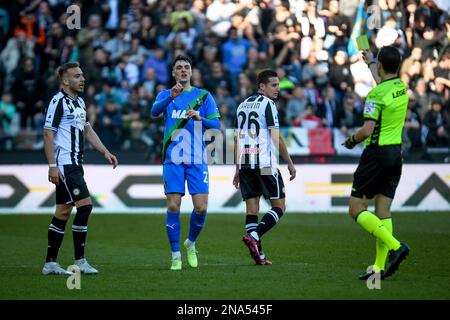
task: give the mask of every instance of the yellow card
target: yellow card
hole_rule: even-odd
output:
[[[368,36],[364,34],[360,36],[355,38],[355,39],[357,46],[358,51],[362,51],[370,48],[369,42],[367,37]]]

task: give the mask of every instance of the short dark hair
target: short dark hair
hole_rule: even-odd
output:
[[[172,71],[175,65],[178,61],[185,61],[189,63],[192,68],[192,60],[189,56],[185,55],[179,55],[173,60],[171,68]]]
[[[60,66],[57,70],[58,75],[61,80],[63,76],[67,71],[68,70],[74,68],[80,67],[80,64],[77,62],[69,62]]]
[[[260,84],[266,84],[269,82],[269,78],[276,77],[278,77],[277,73],[275,71],[271,70],[265,70],[261,72],[260,72],[257,77],[257,87],[259,90]]]
[[[379,53],[378,55],[378,59],[382,66],[385,72],[390,73],[397,73],[399,69],[402,60],[401,55],[398,49],[392,46],[386,46],[381,48]]]

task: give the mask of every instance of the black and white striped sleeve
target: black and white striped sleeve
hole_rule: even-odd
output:
[[[275,104],[273,101],[269,100],[266,106],[265,112],[265,116],[268,129],[269,128],[279,128],[279,124],[278,115],[277,109]]]
[[[79,103],[86,113],[84,126],[86,127],[86,126],[90,125],[89,120],[88,114],[87,113],[87,109],[86,105],[84,101],[81,97],[78,97]]]
[[[51,129],[49,130],[57,131],[63,115],[64,110],[63,109],[63,100],[62,98],[60,99],[55,99],[51,100],[47,109],[46,116],[46,118],[44,126],[45,129]]]

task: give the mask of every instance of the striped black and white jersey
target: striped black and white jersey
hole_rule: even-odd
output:
[[[238,160],[239,168],[244,169],[271,168],[276,169],[278,166],[278,158],[277,151],[270,136],[270,129],[275,128],[279,128],[278,114],[275,102],[266,96],[260,94],[256,94],[247,98],[238,107],[236,115],[236,125],[238,132]]]
[[[84,137],[84,130],[85,126],[89,125],[86,114],[86,107],[82,97],[72,98],[62,90],[53,96],[46,111],[46,120],[44,125],[44,129],[52,130],[56,132],[54,143],[55,158],[58,166],[70,164],[78,165],[83,163]]]

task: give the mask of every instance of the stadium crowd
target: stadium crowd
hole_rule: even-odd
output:
[[[208,89],[212,93],[219,107],[222,129],[233,127],[236,105],[255,90],[256,73],[267,68],[274,68],[280,79],[281,96],[278,100],[281,127],[335,127],[347,136],[363,123],[362,110],[367,93],[375,84],[359,53],[350,44],[359,0],[292,0],[288,1],[272,0],[163,0],[94,0],[78,1],[56,0],[0,1],[0,150],[24,149],[42,149],[42,131],[45,109],[51,96],[59,89],[55,70],[60,64],[79,60],[88,84],[84,96],[90,122],[108,148],[125,150],[139,148],[148,149],[148,162],[160,163],[164,121],[150,118],[150,108],[159,91],[172,86],[170,62],[177,54],[186,53],[194,60],[192,85]],[[410,103],[404,133],[404,145],[407,150],[421,150],[426,147],[449,147],[450,141],[450,10],[430,0],[366,0],[364,6],[376,4],[381,10],[378,28],[366,30],[373,52],[385,45],[395,45],[402,53],[404,60],[399,75],[409,89]],[[72,3],[81,8],[81,29],[69,29],[66,23],[71,17],[66,11]]]

